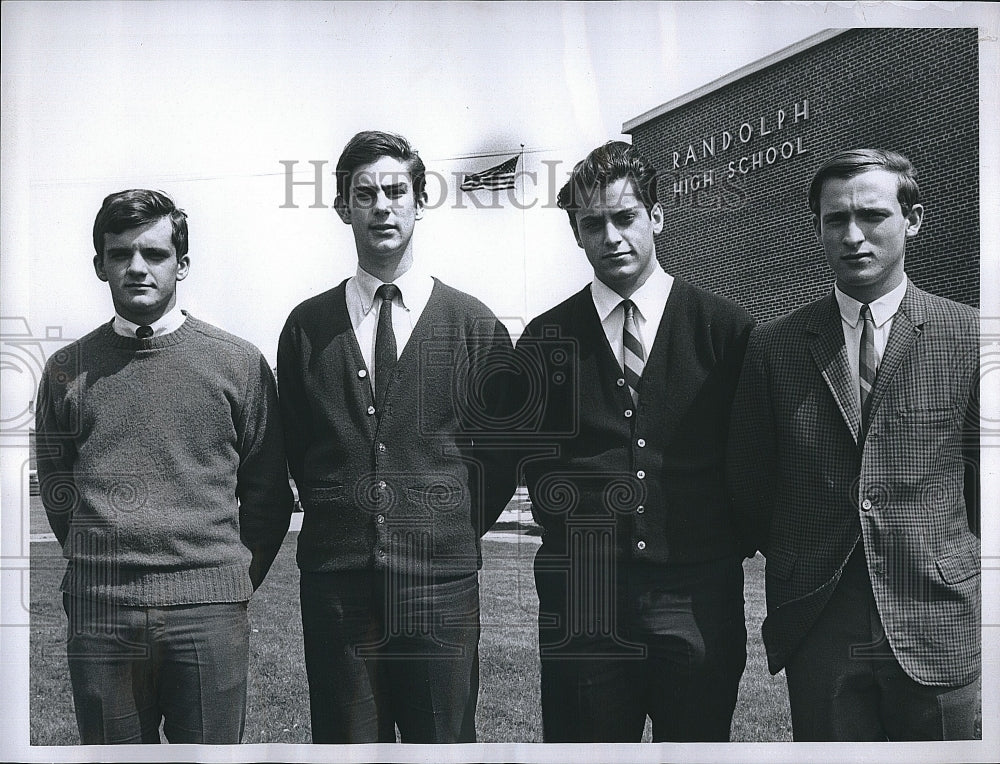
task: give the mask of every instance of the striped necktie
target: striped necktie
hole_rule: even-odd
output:
[[[621,304],[624,313],[623,332],[623,357],[625,378],[634,402],[638,403],[639,387],[645,363],[646,357],[639,335],[635,314],[635,304],[630,300],[623,300]]]
[[[871,404],[871,393],[875,382],[877,370],[877,364],[874,341],[874,333],[875,327],[873,317],[869,305],[865,304],[861,307],[860,316],[863,321],[863,326],[859,349],[859,376],[862,422],[862,430],[866,431],[868,427]]]

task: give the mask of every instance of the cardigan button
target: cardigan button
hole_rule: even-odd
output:
[[[385,481],[381,480],[377,482],[377,487],[379,491],[383,491],[386,489],[387,485]]]
[[[386,444],[380,441],[377,445],[377,450],[382,453],[385,453],[387,449]]]
[[[872,506],[872,502],[867,497],[861,503],[861,507],[863,511],[867,511],[871,510]]]
[[[360,378],[365,378],[367,375],[367,370],[365,369],[359,369],[356,375]]]
[[[376,520],[378,524],[383,524],[385,521],[385,516],[381,514],[377,515]]]
[[[646,441],[642,438],[638,438],[637,443],[638,447],[642,448],[646,446]]]
[[[368,415],[374,415],[376,410],[374,406],[368,406],[367,411]]]
[[[636,509],[636,513],[639,514],[643,514],[645,510],[644,505],[638,505]]]
[[[646,548],[646,544],[643,540],[639,540],[636,545],[637,549],[641,551],[645,549]]]
[[[625,410],[624,415],[626,418],[630,418],[633,414],[633,410],[629,409]]]
[[[639,479],[644,479],[646,475],[646,474],[644,470],[638,470],[636,474]]]

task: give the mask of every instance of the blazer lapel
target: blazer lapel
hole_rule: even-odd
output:
[[[832,291],[812,316],[806,328],[813,336],[809,346],[815,362],[838,407],[842,417],[847,425],[856,443],[859,442],[861,423],[859,406],[848,364],[847,354],[839,309]]]
[[[875,383],[872,390],[871,412],[869,421],[873,420],[883,397],[899,367],[922,330],[922,326],[926,319],[923,293],[911,284],[908,284],[899,308],[893,320],[892,328],[880,363],[877,371]]]

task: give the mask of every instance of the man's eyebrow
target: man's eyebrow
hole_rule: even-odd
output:
[[[375,191],[381,188],[386,191],[393,191],[406,190],[409,184],[404,179],[396,182],[377,185],[373,183],[360,182],[354,185],[354,191]]]
[[[170,253],[170,248],[151,245],[143,245],[138,248],[140,252]],[[105,253],[110,254],[127,254],[133,251],[133,247],[109,247],[105,249]]]

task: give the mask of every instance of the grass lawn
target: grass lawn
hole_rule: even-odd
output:
[[[541,742],[537,642],[535,623],[537,604],[530,564],[538,542],[527,536],[501,541],[488,536],[484,543],[484,568],[481,574],[482,631],[481,648],[481,688],[477,721],[479,739],[483,742]],[[307,679],[304,670],[294,533],[290,533],[268,577],[251,602],[251,659],[245,743],[310,743]],[[31,743],[39,745],[70,745],[78,743],[64,647],[66,623],[58,588],[65,565],[54,542],[35,542],[31,550]],[[759,558],[745,562],[749,657],[733,725],[734,741],[775,741],[792,739],[784,677],[770,677],[759,636],[763,614],[763,559]]]

